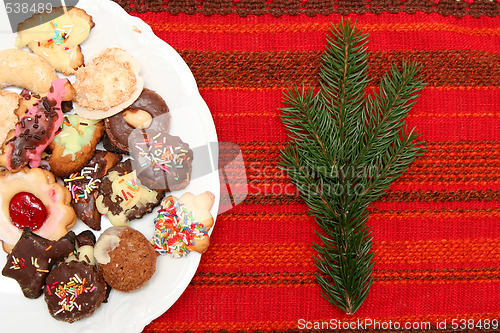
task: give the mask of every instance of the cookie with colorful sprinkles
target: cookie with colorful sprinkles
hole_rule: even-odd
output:
[[[91,29],[95,26],[91,16],[82,9],[74,7],[69,9],[65,7],[53,7],[50,12],[45,12],[36,14],[19,25],[17,30],[16,47],[21,48],[26,46],[33,52],[50,63],[52,67],[65,75],[70,75],[75,73],[76,69],[83,65],[84,59],[80,46],[88,37]]]
[[[161,132],[152,132],[146,129],[141,131],[137,130],[131,133],[129,140],[130,153],[133,158],[133,167],[137,171],[137,175],[143,184],[151,189],[158,190],[165,190],[169,192],[184,189],[189,184],[192,170],[193,153],[188,144],[182,141],[180,137]]]
[[[101,215],[98,211],[96,205],[96,201],[101,180],[107,173],[110,168],[117,164],[121,160],[122,156],[117,154],[101,150],[98,150],[88,164],[83,167],[80,171],[72,174],[64,180],[66,186],[71,193],[71,204],[74,209],[76,214],[86,225],[95,230],[100,230],[101,226]]]
[[[209,243],[209,237],[208,232],[213,225],[214,221],[210,211],[214,203],[215,197],[212,193],[207,191],[196,196],[188,191],[179,199],[173,196],[166,197],[162,202],[155,223],[155,232],[152,241],[153,246],[158,253],[163,255],[170,254],[174,257],[181,257],[186,255],[192,251],[203,253],[208,249]]]
[[[100,270],[95,266],[81,261],[64,262],[52,270],[47,277],[44,289],[44,298],[48,308],[49,312],[55,319],[71,323],[89,316],[98,308],[106,298],[107,285]]]

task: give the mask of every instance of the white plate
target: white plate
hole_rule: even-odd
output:
[[[88,58],[102,49],[113,46],[122,48],[130,52],[142,65],[141,75],[145,78],[145,87],[154,90],[162,96],[168,104],[171,114],[171,134],[178,135],[193,148],[206,146],[217,141],[216,130],[209,110],[199,93],[195,80],[189,68],[175,50],[154,35],[150,27],[140,19],[130,16],[115,2],[101,0],[81,0],[77,6],[84,9],[91,15],[96,25],[82,47],[83,54]],[[50,316],[42,296],[36,300],[25,299],[16,281],[0,275],[0,323],[2,332],[82,332],[141,332],[146,325],[166,311],[180,297],[196,272],[201,256],[194,252],[185,258],[177,259],[166,256],[159,257],[157,264],[157,271],[148,284],[140,290],[128,294],[112,291],[108,303],[101,306],[92,316],[72,324],[57,321]],[[220,195],[219,172],[215,170],[208,174],[192,180],[187,188],[176,195],[188,190],[196,194],[208,190],[215,194],[216,201],[211,211],[214,218],[217,214]],[[0,4],[0,49],[14,48],[15,35],[9,32],[4,6]],[[138,220],[132,221],[131,226],[142,232],[149,238],[153,235],[153,218],[157,214],[153,213]],[[211,161],[197,159],[195,150],[193,173],[203,174],[207,164],[216,165],[217,152],[213,152]],[[77,233],[88,228],[79,221],[73,230]],[[5,256],[0,254],[0,270],[5,264]],[[104,217],[102,225],[104,229],[111,225]]]

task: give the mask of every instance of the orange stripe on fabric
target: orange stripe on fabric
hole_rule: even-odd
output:
[[[210,24],[184,23],[180,24],[176,23],[162,22],[153,21],[146,18],[146,22],[155,30],[160,31],[176,32],[199,33],[207,34],[224,33],[244,34],[255,33],[293,33],[316,32],[327,32],[331,29],[331,24],[326,22],[291,23],[247,24]],[[500,36],[500,28],[482,27],[475,28],[435,22],[423,22],[419,23],[393,23],[371,24],[359,24],[359,28],[364,30],[369,33],[380,32],[400,32],[409,33],[433,31],[444,31],[457,33],[474,36],[495,37]]]
[[[378,264],[403,264],[407,265],[418,264],[488,263],[500,263],[500,239],[465,239],[451,240],[443,239],[441,240],[389,241],[373,241],[373,250]],[[258,267],[267,269],[275,267],[285,268],[290,267],[313,267],[313,257],[316,253],[310,243],[255,243],[250,245],[222,243],[214,243],[204,257],[200,267],[206,270],[210,267]]]
[[[457,210],[442,208],[444,209],[435,209],[395,210],[384,210],[372,209],[371,217],[375,219],[405,219],[416,218],[421,219],[442,218],[453,219],[466,218],[485,218],[500,217],[500,209],[496,208]],[[288,222],[292,219],[307,219],[311,218],[311,215],[307,213],[257,213],[249,214],[228,213],[228,215],[221,215],[219,219],[226,222],[245,223],[257,223],[263,219],[271,219],[277,223]]]
[[[279,331],[298,330],[298,318],[294,321],[246,321],[220,322],[214,321],[208,322],[180,321],[168,320],[167,322],[157,321],[150,324],[145,332],[157,332],[158,330],[172,332],[188,331],[201,332],[211,331],[216,332],[221,330],[238,332],[271,331],[275,332]],[[434,314],[420,315],[411,315],[384,317],[380,316],[375,318],[358,316],[343,320],[346,322],[357,322],[358,319],[362,322],[375,319],[380,323],[398,322],[403,325],[405,323],[421,323],[423,326],[429,324],[433,326],[427,328],[426,332],[436,332],[432,329],[437,321],[443,322],[445,319],[449,324],[454,319],[458,321],[462,319],[467,320],[472,319],[475,323],[480,319],[491,319],[500,317],[500,312],[485,312],[481,313]],[[339,316],[337,315],[324,316],[326,317],[310,318],[304,319],[309,322],[329,322]],[[437,332],[452,332],[455,330],[440,330]],[[382,330],[376,332],[387,332]]]

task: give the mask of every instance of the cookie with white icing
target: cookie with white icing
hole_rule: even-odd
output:
[[[56,7],[49,13],[45,12],[36,14],[25,21],[19,24],[15,47],[22,48],[26,46],[33,52],[45,60],[56,70],[66,75],[74,74],[77,69],[83,65],[84,59],[80,45],[87,39],[94,24],[91,16],[82,9],[74,7],[68,10],[62,7]]]
[[[109,170],[107,175],[102,179],[97,198],[96,205],[99,212],[106,215],[111,223],[116,226],[127,226],[131,220],[137,219],[150,212],[158,205],[163,197],[164,192],[151,190],[143,185],[132,168],[130,159],[119,163]]]

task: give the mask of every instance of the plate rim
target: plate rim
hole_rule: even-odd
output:
[[[209,108],[200,93],[194,76],[188,65],[176,50],[164,40],[154,34],[153,29],[144,21],[140,18],[129,14],[117,3],[111,0],[80,0],[75,7],[85,7],[95,5],[106,7],[113,12],[113,16],[120,16],[124,21],[128,21],[139,30],[146,44],[152,48],[157,49],[164,49],[172,56],[176,58],[176,66],[183,66],[180,70],[183,76],[183,80],[189,80],[189,86],[193,88],[189,95],[194,99],[192,103],[205,109],[199,112],[200,123],[203,127],[205,137],[208,143],[214,142],[218,143],[218,136],[213,118]],[[188,269],[184,274],[185,278],[180,281],[170,293],[171,296],[164,305],[165,306],[145,309],[142,317],[134,316],[125,327],[127,332],[141,332],[147,325],[167,311],[180,297],[185,291],[195,274],[198,268],[201,259],[201,255],[197,253],[192,253],[189,258],[190,262]],[[220,197],[220,180],[217,172],[217,177],[219,181],[217,188],[216,199],[212,208],[214,224],[216,221]],[[76,326],[60,325],[62,329],[67,330]],[[211,234],[214,228],[210,229]],[[5,0],[0,0],[3,4]],[[50,332],[54,332],[53,327]]]

